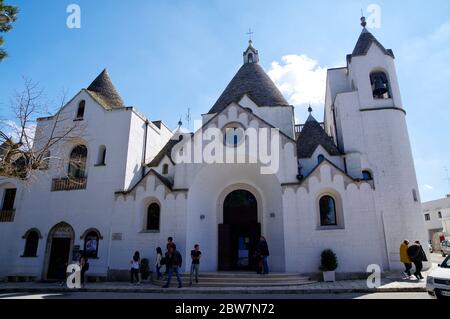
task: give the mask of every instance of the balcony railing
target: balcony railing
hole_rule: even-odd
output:
[[[301,125],[296,125],[295,124],[294,129],[297,136],[303,129],[305,125],[303,124],[299,124]],[[324,123],[322,122],[318,123],[320,124],[323,129],[324,129]]]
[[[14,221],[15,213],[15,209],[11,209],[13,210],[1,210],[0,213],[0,223],[7,222],[12,222]]]
[[[79,190],[86,189],[87,182],[87,178],[85,177],[81,177],[83,178],[69,178],[53,179],[52,183],[52,187],[51,191],[62,191]]]

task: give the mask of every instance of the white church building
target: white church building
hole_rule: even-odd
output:
[[[0,277],[28,276],[40,280],[55,279],[61,260],[70,262],[80,249],[89,252],[90,273],[99,277],[118,278],[129,270],[131,257],[136,250],[153,265],[157,246],[165,250],[167,239],[171,235],[184,258],[183,271],[189,270],[190,250],[198,243],[202,250],[201,271],[248,270],[255,266],[254,251],[260,235],[266,236],[270,252],[269,265],[272,272],[319,273],[320,255],[324,249],[332,249],[338,257],[338,273],[365,273],[368,265],[377,264],[383,271],[400,269],[399,246],[404,239],[426,241],[427,237],[406,121],[406,107],[402,104],[393,51],[384,47],[363,25],[363,30],[352,53],[347,56],[347,65],[327,71],[324,119],[318,121],[311,113],[304,124],[295,123],[294,110],[259,64],[259,53],[250,42],[243,55],[243,64],[210,110],[203,114],[201,128],[189,134],[178,128],[174,133],[162,121],[152,121],[132,107],[125,105],[105,69],[86,89],[82,89],[63,107],[62,112],[85,127],[79,137],[52,149],[47,169],[39,170],[32,182],[0,178]],[[197,151],[208,153],[208,130],[223,132],[225,137],[220,141],[226,151],[234,152],[233,161],[182,161]],[[250,128],[257,132],[271,132],[259,147],[271,145],[270,153],[277,163],[244,158],[249,149],[246,132]],[[57,115],[38,120],[36,141],[43,141]],[[68,158],[62,171],[52,158]],[[70,165],[73,158],[81,159],[82,165]]]

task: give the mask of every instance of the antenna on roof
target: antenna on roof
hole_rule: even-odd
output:
[[[185,116],[185,119],[187,123],[187,128],[190,129],[191,117],[190,107],[189,109],[188,107],[187,112]]]
[[[364,15],[363,9],[361,9],[361,16],[360,20],[361,22],[361,26],[364,28],[366,28],[367,24],[366,19]]]
[[[249,36],[249,44],[252,43],[252,36],[254,32],[253,33],[250,27],[249,30],[246,34]]]

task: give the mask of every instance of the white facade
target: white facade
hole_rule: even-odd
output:
[[[434,250],[439,250],[439,246],[442,236],[446,237],[450,237],[450,195],[447,195],[447,197],[427,202],[422,203],[422,206],[425,223],[426,228],[428,232],[428,240],[432,245]]]
[[[259,105],[254,101],[262,98],[257,91],[245,94],[217,112],[203,115],[203,129],[185,136],[174,148],[187,153],[189,141],[200,139],[198,146],[203,152],[208,146],[201,138],[205,130],[212,128],[223,130],[232,123],[244,129],[253,128],[258,132],[264,129],[278,128],[281,133],[277,139],[278,167],[269,174],[261,174],[262,163],[180,163],[181,153],[164,152],[173,133],[160,122],[151,122],[131,107],[108,108],[83,89],[62,110],[74,119],[81,100],[87,104],[82,122],[85,127],[78,140],[56,148],[55,153],[68,155],[75,145],[83,145],[88,149],[86,167],[86,187],[78,190],[53,191],[52,180],[64,177],[68,164],[57,170],[57,163],[50,162],[50,169],[38,172],[36,181],[25,184],[12,180],[0,180],[0,194],[17,187],[14,221],[0,223],[0,276],[32,275],[39,279],[48,278],[55,238],[68,238],[70,242],[69,259],[75,246],[83,249],[87,230],[96,231],[99,237],[97,258],[90,258],[90,274],[106,277],[126,273],[131,256],[137,250],[153,264],[156,246],[165,249],[167,237],[172,236],[184,258],[183,270],[189,269],[190,249],[198,243],[202,250],[201,270],[215,272],[234,257],[225,257],[230,249],[235,253],[236,247],[221,242],[226,233],[219,228],[226,223],[225,212],[229,196],[233,191],[247,191],[255,200],[253,226],[258,225],[261,234],[267,238],[270,252],[269,264],[272,271],[308,273],[318,272],[321,251],[330,247],[337,253],[340,273],[364,273],[369,264],[378,264],[385,270],[400,268],[399,245],[405,239],[426,241],[426,234],[408,133],[395,70],[394,59],[373,42],[365,54],[352,56],[347,67],[328,70],[324,123],[325,131],[333,140],[340,155],[330,154],[326,145],[319,144],[308,158],[298,158],[298,149],[305,146],[296,140],[293,107],[282,103],[276,94],[277,104]],[[373,99],[369,75],[374,70],[383,70],[389,78],[390,99]],[[37,229],[39,238],[36,256],[23,257],[27,231]],[[324,224],[320,199],[329,195],[333,200],[335,223]],[[158,229],[148,229],[148,208],[153,202],[161,208]],[[244,63],[257,63],[259,58],[256,50],[244,52]],[[46,129],[53,117],[39,121],[38,133],[45,137]],[[100,163],[102,147],[106,147],[106,163]],[[363,171],[368,171],[373,178],[363,180]],[[325,160],[317,162],[318,155],[323,155]],[[248,52],[255,54],[249,62]],[[270,145],[274,140],[273,136],[266,142]]]

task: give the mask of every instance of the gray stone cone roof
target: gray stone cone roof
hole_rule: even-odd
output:
[[[239,70],[230,82],[224,91],[208,113],[216,113],[221,111],[233,102],[238,103],[245,93],[259,106],[289,106],[289,104],[273,82],[258,63],[245,63]]]
[[[153,158],[151,162],[146,165],[149,167],[154,167],[158,166],[162,159],[166,156],[166,154],[173,163],[171,154],[173,147],[180,142],[178,139],[170,139],[164,146],[157,155]]]
[[[87,90],[102,106],[108,109],[121,108],[125,106],[123,101],[114,86],[112,82],[106,69],[105,68],[89,86]]]
[[[342,155],[335,144],[332,138],[328,136],[320,124],[316,121],[312,115],[310,115],[304,126],[297,139],[297,158],[310,158],[313,154],[317,147],[320,145],[328,152],[330,156],[337,156]]]
[[[360,35],[353,51],[352,54],[347,57],[348,60],[351,61],[351,58],[355,56],[362,56],[367,54],[369,50],[372,43],[375,43],[385,54],[395,58],[393,51],[390,49],[385,49],[385,47],[365,28],[364,28]]]

